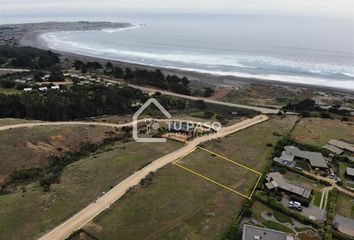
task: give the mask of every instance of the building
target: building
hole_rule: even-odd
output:
[[[51,75],[48,74],[43,77],[42,78],[43,81],[48,81],[51,76]]]
[[[250,225],[244,224],[243,227],[242,240],[294,240],[294,237],[288,234],[283,232],[265,228],[258,227]]]
[[[54,90],[60,90],[60,86],[51,86],[51,89]]]
[[[346,170],[345,174],[347,178],[354,180],[354,168],[347,167]]]
[[[48,91],[48,88],[46,87],[41,87],[37,89],[41,92],[45,92]]]
[[[327,143],[330,145],[332,145],[345,151],[347,151],[353,153],[354,153],[354,144],[341,140],[338,140],[332,139]]]
[[[32,88],[25,88],[24,87],[23,92],[31,92],[32,90]]]
[[[322,148],[328,150],[333,153],[339,155],[343,153],[343,150],[335,146],[328,144],[324,144],[326,145],[322,146]]]
[[[265,185],[268,190],[275,190],[279,189],[284,191],[288,193],[297,195],[305,199],[310,199],[311,197],[312,189],[310,189],[291,183],[284,178],[283,175],[278,172],[271,172],[266,175],[266,178],[267,182]]]
[[[293,146],[286,146],[283,151],[281,156],[278,159],[276,156],[273,160],[280,163],[290,166],[294,166],[294,160],[298,160],[307,161],[313,169],[318,169],[323,170],[328,168],[328,166],[322,154],[318,152],[302,151],[298,148]]]

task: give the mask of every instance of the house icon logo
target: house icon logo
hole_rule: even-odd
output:
[[[153,104],[158,108],[161,113],[163,113],[166,118],[171,118],[171,114],[154,98],[150,98],[143,104],[133,116],[133,139],[137,142],[156,142],[160,143],[162,142],[166,142],[166,138],[156,138],[144,137],[140,138],[138,135],[139,131],[138,130],[138,121],[139,123],[138,117],[142,114],[144,110],[152,104]],[[159,126],[158,122],[152,119],[148,119],[145,121],[147,133],[152,128],[156,130],[160,127]]]

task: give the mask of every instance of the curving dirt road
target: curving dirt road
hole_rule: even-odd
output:
[[[68,237],[75,231],[81,228],[99,214],[120,198],[132,187],[136,185],[150,173],[156,171],[166,165],[191,152],[201,143],[214,139],[221,138],[225,136],[249,127],[262,122],[268,120],[268,117],[264,115],[260,115],[250,119],[248,119],[230,126],[222,128],[216,133],[199,137],[189,142],[183,147],[156,160],[142,169],[136,172],[118,184],[108,192],[101,197],[96,201],[92,203],[75,215],[57,227],[40,238],[40,240],[62,240]]]
[[[116,128],[128,127],[132,126],[134,122],[133,121],[128,123],[118,124],[106,122],[97,122],[77,121],[65,121],[61,122],[46,122],[26,123],[22,123],[3,126],[0,126],[0,131],[8,130],[12,129],[21,128],[31,128],[41,126],[52,126],[71,125],[87,125],[104,126]],[[172,118],[170,119],[153,119],[159,122],[165,122],[176,121],[185,122],[204,125],[208,126],[202,122],[198,122],[190,120]],[[144,119],[140,119],[135,123],[142,123],[151,118],[142,118]]]

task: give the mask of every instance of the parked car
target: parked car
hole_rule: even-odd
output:
[[[301,203],[300,203],[296,201],[290,201],[288,207],[291,209],[293,209],[301,212],[302,210],[302,208]]]

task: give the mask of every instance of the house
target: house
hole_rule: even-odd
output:
[[[32,88],[25,88],[24,87],[23,92],[31,92],[32,90]]]
[[[329,151],[338,155],[342,154],[343,152],[343,150],[333,145],[328,144],[324,144],[326,145],[322,146],[323,149],[329,150]]]
[[[283,175],[278,172],[271,172],[266,175],[266,178],[267,182],[265,185],[268,190],[275,190],[279,189],[284,191],[288,193],[297,195],[305,199],[310,199],[311,197],[312,189],[307,188],[296,185],[290,182],[283,177]]]
[[[347,167],[346,170],[345,174],[347,178],[354,180],[354,168]]]
[[[48,88],[46,87],[41,87],[37,89],[41,92],[45,92],[48,91]]]
[[[276,157],[272,160],[289,166],[294,166],[294,160],[299,160],[303,161],[304,160],[310,164],[311,168],[316,169],[323,170],[328,168],[328,166],[322,154],[318,152],[302,151],[298,148],[293,146],[286,146],[280,157]]]
[[[46,75],[43,77],[42,78],[43,81],[48,81],[51,75],[47,74],[49,75]]]
[[[17,79],[13,81],[17,83],[22,83],[22,84],[26,83],[26,80],[23,80]]]
[[[246,224],[244,224],[243,227],[242,240],[294,240],[293,236],[283,232],[266,228],[259,227]]]
[[[354,144],[341,140],[332,139],[327,143],[330,145],[332,145],[345,151],[347,151],[353,153],[354,153]]]

